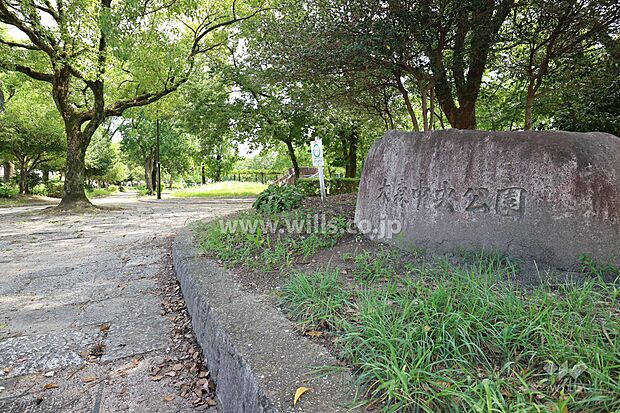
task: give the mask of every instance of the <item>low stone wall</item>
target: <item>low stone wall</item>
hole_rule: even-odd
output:
[[[620,261],[620,138],[605,133],[575,133],[554,131],[496,132],[447,130],[421,133],[389,132],[371,148],[364,165],[356,211],[356,221],[361,230],[369,233],[370,238],[392,243],[404,248],[425,247],[434,251],[445,252],[459,248],[495,250],[542,265],[565,269],[576,268],[580,254],[589,253],[600,262]]]
[[[196,248],[190,228],[185,228],[176,237],[173,246],[173,262],[192,321],[192,325],[199,343],[203,350],[209,371],[217,384],[217,393],[221,409],[223,413],[286,412],[313,412],[320,413],[349,411],[344,406],[353,400],[353,388],[349,373],[317,376],[314,367],[338,364],[325,348],[297,334],[294,325],[267,301],[266,297],[243,290],[227,271],[200,254]],[[303,395],[298,407],[293,407],[294,392],[299,386],[309,387],[310,391]]]

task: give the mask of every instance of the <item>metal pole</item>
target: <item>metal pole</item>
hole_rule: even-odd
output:
[[[319,166],[318,168],[320,183],[320,187],[321,199],[324,203],[326,196],[326,191],[324,177],[324,171],[322,166]]]
[[[160,122],[159,117],[157,117],[156,124],[156,146],[157,168],[157,199],[160,200],[161,198],[161,173],[160,150]]]

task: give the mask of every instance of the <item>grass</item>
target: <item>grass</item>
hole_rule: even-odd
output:
[[[307,222],[311,219],[305,210],[288,211],[273,217],[262,215],[252,210],[237,214],[234,218],[227,221],[216,221],[205,224],[201,223],[197,224],[194,231],[202,249],[210,255],[229,264],[265,271],[281,270],[291,267],[295,262],[303,261],[320,250],[332,247],[344,236],[345,219],[341,217],[334,217],[331,227],[327,227],[324,231],[314,232],[305,225],[300,226],[299,231],[294,234],[282,234],[274,229],[280,228],[284,229],[287,225],[286,221]],[[239,224],[234,231],[226,228],[227,223]],[[245,230],[241,230],[241,225],[245,226]]]
[[[16,195],[9,198],[0,197],[0,207],[11,207],[33,205],[38,205],[52,203],[48,200],[42,199],[37,196],[29,195]]]
[[[334,344],[339,357],[348,362],[357,373],[360,384],[366,391],[365,402],[379,407],[386,412],[569,412],[620,412],[620,328],[618,306],[620,291],[617,284],[592,280],[583,285],[541,286],[532,291],[524,292],[506,282],[504,278],[514,270],[511,264],[498,268],[482,256],[477,265],[420,264],[416,271],[386,280],[384,270],[367,267],[367,256],[357,259],[366,272],[377,272],[375,277],[365,276],[365,283],[348,286],[333,275],[321,273],[293,277],[284,290],[283,302],[290,314],[303,327],[329,325],[335,336]]]
[[[176,197],[206,197],[229,196],[255,196],[267,188],[267,186],[259,183],[251,182],[241,182],[229,181],[227,182],[220,182],[193,187],[178,191],[175,191],[171,194]]]
[[[89,198],[103,197],[108,196],[116,192],[118,192],[118,187],[111,185],[110,186],[110,187],[106,189],[107,188],[94,188],[86,191],[86,196]]]
[[[253,211],[243,212],[235,217],[237,222],[256,223],[247,231],[226,232],[220,222],[199,225],[194,231],[206,253],[227,263],[262,271],[280,270],[288,277],[277,296],[285,312],[305,332],[320,332],[323,341],[355,374],[363,396],[358,403],[383,412],[569,413],[620,412],[620,273],[614,265],[597,263],[588,256],[581,257],[584,282],[555,284],[549,282],[525,289],[514,281],[521,271],[519,263],[496,252],[459,251],[455,259],[434,260],[418,250],[407,253],[384,247],[340,255],[348,270],[341,272],[339,267],[300,272],[294,264],[305,263],[319,251],[337,245],[342,237],[340,233],[307,232],[279,234],[262,225],[267,219],[273,222],[308,217],[308,210],[293,210],[278,215],[264,216]],[[336,227],[344,226],[347,219],[336,217]]]
[[[16,206],[27,205],[30,201],[29,199],[23,198],[16,196],[15,197],[7,198],[0,198],[0,207],[11,207]]]

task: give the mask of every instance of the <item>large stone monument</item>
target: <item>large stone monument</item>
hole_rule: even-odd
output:
[[[590,252],[597,261],[620,263],[620,138],[605,133],[578,133],[553,131],[499,132],[445,130],[421,133],[389,132],[371,148],[365,163],[359,190],[355,219],[359,228],[373,239],[393,243],[403,248],[424,247],[432,251],[447,252],[461,248],[494,250],[541,265],[565,269],[576,269],[580,255]],[[401,230],[399,234],[391,235],[389,228]]]

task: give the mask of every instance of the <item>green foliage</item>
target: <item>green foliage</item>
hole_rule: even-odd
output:
[[[296,189],[306,196],[315,196],[320,195],[320,183],[319,179],[315,178],[304,178],[296,180],[295,184]]]
[[[336,195],[350,193],[354,193],[358,191],[360,179],[358,178],[331,178],[325,180],[326,189],[329,195]],[[296,188],[302,193],[307,196],[316,196],[320,195],[320,180],[317,178],[303,178],[297,180],[295,183]]]
[[[314,330],[321,328],[337,328],[340,324],[340,316],[346,305],[350,294],[343,289],[337,272],[327,270],[309,274],[300,273],[293,276],[282,288],[283,296],[282,301],[290,317],[298,322],[303,329]]]
[[[16,196],[19,192],[18,188],[15,186],[10,184],[0,183],[0,198],[12,198]]]
[[[64,182],[60,181],[51,181],[46,184],[46,196],[56,198],[62,198],[62,197],[64,193]]]
[[[367,390],[368,402],[387,412],[410,411],[441,412],[526,412],[561,411],[563,404],[571,411],[591,412],[616,411],[620,408],[617,383],[620,366],[620,353],[613,339],[620,327],[615,311],[620,292],[617,285],[591,281],[584,285],[540,286],[526,293],[505,282],[491,267],[486,257],[466,268],[443,263],[419,265],[415,270],[415,275],[385,280],[385,268],[372,266],[367,256],[359,259],[370,280],[348,295],[341,294],[344,288],[333,274],[294,275],[283,291],[286,310],[304,327],[329,327],[337,337],[335,344],[338,354],[357,371],[360,384]],[[496,268],[502,274],[513,270],[510,266]]]
[[[63,125],[50,98],[46,94],[47,90],[40,85],[20,78],[20,86],[14,90],[12,98],[6,103],[5,110],[0,112],[0,157],[14,163],[19,174],[24,174],[25,179],[21,180],[22,192],[38,184],[29,178],[33,173],[35,169],[40,169],[44,166],[53,166],[63,157],[65,148]]]
[[[579,262],[582,268],[582,273],[590,276],[599,278],[603,279],[608,278],[616,279],[620,278],[620,268],[613,263],[600,263],[595,260],[591,254],[582,254],[579,258]]]
[[[275,185],[271,185],[259,195],[253,204],[253,208],[260,213],[265,214],[272,214],[284,211],[288,211],[297,207],[305,196],[293,186],[287,185],[279,186]]]
[[[176,197],[204,197],[227,196],[254,196],[259,194],[266,189],[266,186],[262,184],[251,182],[244,182],[227,181],[221,182],[191,187],[183,190],[173,192],[172,195]]]
[[[359,178],[332,178],[328,180],[329,191],[330,195],[336,195],[350,193],[357,193],[358,191],[360,180]]]

